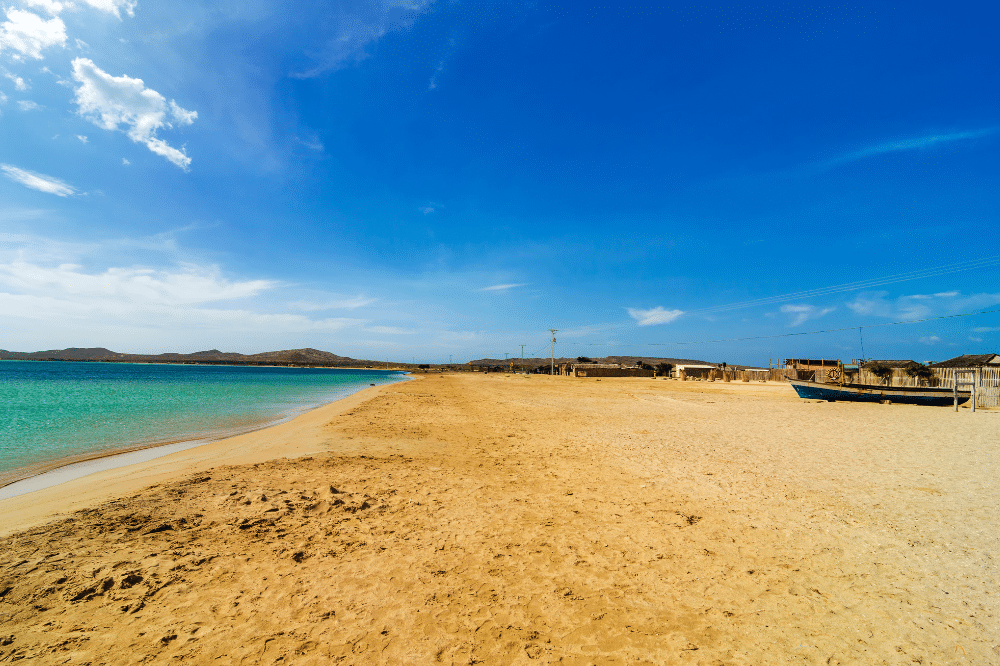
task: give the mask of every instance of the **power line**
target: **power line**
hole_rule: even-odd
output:
[[[775,296],[693,310],[685,311],[684,315],[714,313],[788,301],[853,291],[902,282],[988,267],[1000,264],[1000,256],[988,257],[914,271],[854,282],[817,288]]]

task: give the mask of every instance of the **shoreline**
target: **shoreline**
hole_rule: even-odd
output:
[[[138,462],[127,462],[14,495],[0,498],[0,537],[21,531],[104,501],[139,491],[152,483],[161,483],[201,470],[208,460],[216,464],[252,464],[283,457],[296,457],[315,452],[315,431],[319,421],[330,418],[371,398],[387,387],[406,382],[394,382],[373,386],[367,386],[345,396],[293,416],[247,431],[212,439],[183,440],[132,449],[70,462],[15,482],[38,480],[67,467],[115,458],[191,442],[191,446]],[[303,444],[296,446],[290,441],[306,433],[314,435]],[[267,441],[269,433],[278,444]],[[405,375],[409,381],[415,379],[410,375]]]
[[[20,466],[4,471],[0,471],[0,499],[15,496],[1,492],[12,485],[40,477],[73,466],[159,448],[191,444],[184,449],[262,430],[290,421],[303,414],[336,402],[371,387],[367,386],[319,405],[306,406],[278,415],[274,418],[267,418],[253,425],[234,429],[199,434],[194,432],[189,436],[161,441],[151,441],[128,444],[100,450],[69,455]],[[166,365],[158,363],[149,363],[149,365]],[[403,378],[411,377],[408,372]],[[132,363],[137,365],[145,363]]]

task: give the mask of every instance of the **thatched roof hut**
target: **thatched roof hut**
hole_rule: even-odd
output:
[[[988,354],[979,354],[963,355],[937,363],[932,364],[928,367],[935,368],[975,368],[987,366],[992,367],[1000,367],[1000,354],[986,353]]]

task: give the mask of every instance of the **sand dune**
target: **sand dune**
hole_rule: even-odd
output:
[[[662,380],[453,375],[381,387],[274,428],[150,462],[140,469],[104,472],[99,485],[63,487],[0,503],[5,536],[0,543],[0,662],[133,664],[138,663],[273,664],[381,663],[402,664],[784,664],[1000,664],[996,510],[1000,413],[915,407],[804,402],[784,385],[667,382]],[[52,521],[67,505],[81,510]]]

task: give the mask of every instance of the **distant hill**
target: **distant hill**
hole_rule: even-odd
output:
[[[216,349],[185,354],[177,353],[167,353],[152,355],[119,353],[103,348],[69,348],[62,350],[50,350],[26,353],[0,350],[0,360],[75,361],[100,362],[173,363],[184,363],[230,365],[261,365],[316,366],[335,367],[368,364],[372,363],[310,348],[265,352],[249,355],[232,352],[222,352]]]

